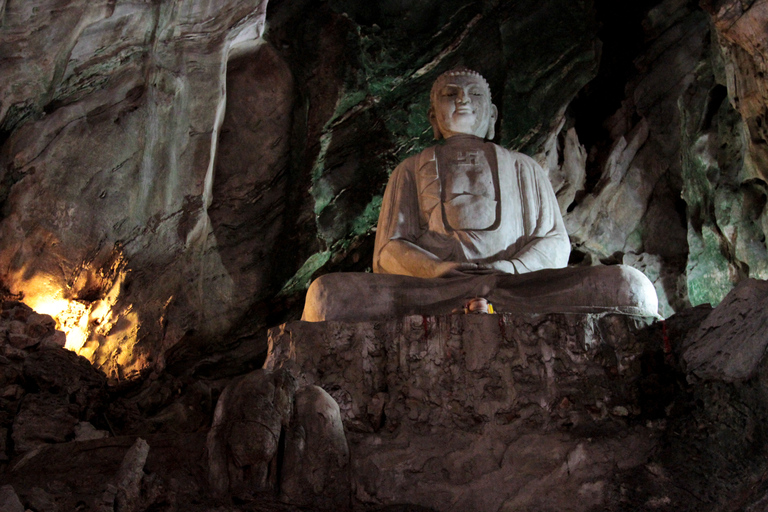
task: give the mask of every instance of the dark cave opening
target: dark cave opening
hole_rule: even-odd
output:
[[[601,176],[602,163],[609,151],[612,141],[605,123],[620,107],[626,96],[625,87],[638,73],[634,60],[640,55],[645,45],[646,36],[643,24],[644,19],[651,9],[661,3],[657,0],[646,0],[628,3],[619,3],[608,0],[595,0],[595,13],[599,27],[597,35],[603,45],[597,76],[583,88],[569,107],[569,117],[575,119],[575,126],[580,141],[587,149],[589,156],[586,165],[586,192],[593,190]]]

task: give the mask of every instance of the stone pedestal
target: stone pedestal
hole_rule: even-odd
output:
[[[654,425],[632,421],[642,413],[638,387],[645,344],[637,332],[650,320],[622,315],[501,315],[413,316],[385,322],[351,323],[334,322],[285,324],[269,331],[270,350],[265,371],[289,371],[301,387],[320,386],[338,403],[349,447],[349,471],[352,508],[407,503],[442,511],[587,510],[607,502],[607,479],[616,471],[638,466],[647,460],[655,435]]]

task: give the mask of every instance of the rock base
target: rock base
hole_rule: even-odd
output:
[[[443,511],[466,510],[485,511],[558,508],[571,497],[579,496],[570,510],[587,510],[606,502],[607,480],[617,469],[632,468],[647,460],[657,432],[653,425],[638,424],[634,419],[644,414],[641,396],[642,356],[649,351],[647,339],[637,335],[650,320],[620,315],[501,315],[414,316],[380,323],[289,323],[270,331],[270,353],[264,368],[270,372],[289,371],[301,388],[319,386],[337,401],[350,449],[350,484],[355,508],[407,503]]]

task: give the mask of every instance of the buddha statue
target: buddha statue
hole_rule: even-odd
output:
[[[530,157],[486,141],[493,138],[498,109],[492,104],[490,87],[480,74],[467,69],[455,69],[439,76],[431,89],[429,117],[436,139],[445,141],[405,160],[393,171],[384,194],[376,234],[372,273],[340,273],[323,275],[310,285],[302,318],[306,321],[367,321],[414,314],[437,315],[485,308],[489,302],[497,312],[524,313],[585,313],[610,312],[657,317],[658,300],[652,283],[640,271],[624,265],[581,267],[567,267],[571,247],[552,187],[544,170]]]

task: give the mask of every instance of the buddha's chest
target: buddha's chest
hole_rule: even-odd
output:
[[[459,146],[445,146],[440,148],[436,155],[441,194],[440,199],[445,227],[450,230],[479,230],[492,229],[497,223],[499,216],[499,198],[498,171],[492,145],[478,144],[473,147]]]

